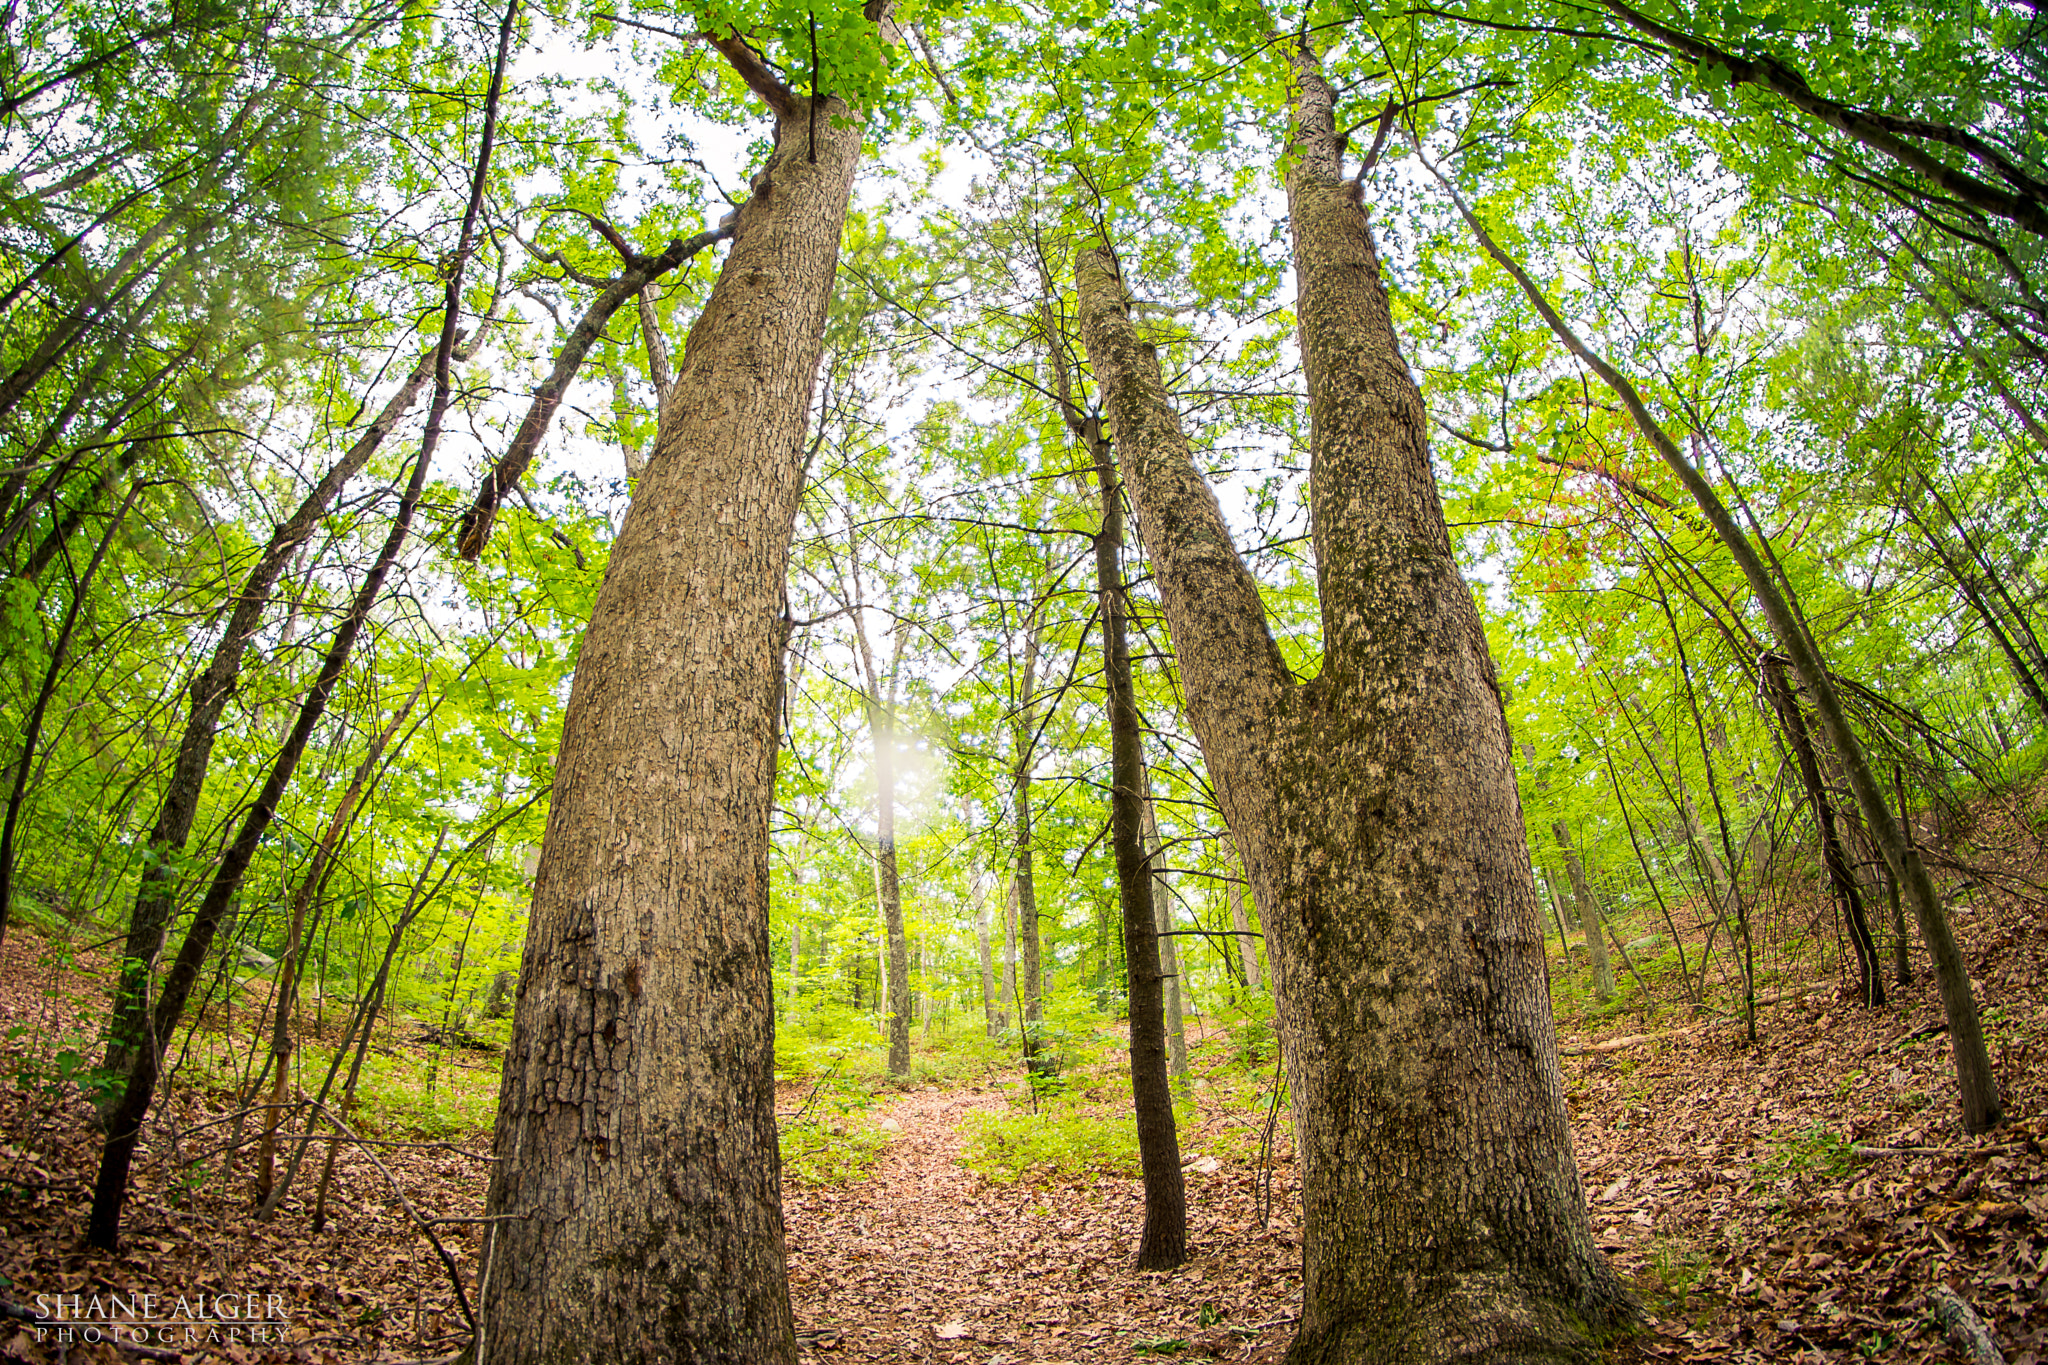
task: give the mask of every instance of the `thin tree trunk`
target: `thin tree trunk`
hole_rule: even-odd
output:
[[[1027,1072],[1035,1078],[1044,1075],[1048,1060],[1043,1056],[1042,965],[1034,868],[1032,788],[1036,733],[1036,709],[1034,699],[1039,642],[1035,619],[1026,629],[1021,701],[1013,726],[1012,812],[1014,909],[1021,970],[1017,981],[1022,1050]]]
[[[1690,462],[1652,414],[1631,381],[1585,345],[1563,320],[1527,273],[1498,246],[1460,196],[1443,182],[1482,248],[1513,277],[1558,339],[1593,370],[1629,411],[1635,423],[1689,492],[1736,562],[1789,661],[1812,700],[1822,731],[1841,757],[1857,806],[1911,907],[1934,964],[1957,1071],[1964,1129],[1972,1134],[1986,1131],[2002,1122],[2002,1102],[1985,1044],[1973,988],[1944,905],[1916,849],[1906,842],[1874,776],[1861,741],[1850,726],[1833,683],[1814,642],[1809,639],[1789,598],[1702,472]]]
[[[1101,523],[1095,542],[1097,592],[1101,605],[1112,766],[1110,838],[1117,873],[1126,959],[1129,963],[1129,1058],[1146,1211],[1134,1264],[1141,1270],[1170,1270],[1187,1258],[1185,1194],[1169,1073],[1169,1050],[1161,966],[1162,948],[1173,940],[1157,938],[1156,878],[1146,841],[1151,815],[1128,643],[1122,566],[1122,494],[1098,417],[1083,420],[1078,434],[1094,460],[1100,494]]]
[[[350,825],[385,748],[396,735],[426,687],[425,675],[378,735],[359,764],[313,852],[313,856],[288,909],[287,937],[280,956],[271,1029],[272,1046],[265,1070],[274,1068],[272,1093],[258,1152],[256,1186],[260,1216],[267,1218],[275,1209],[270,1197],[274,1186],[276,1135],[282,1123],[293,1041],[291,1028],[307,914],[332,865],[334,851]]]
[[[30,773],[34,767],[47,708],[56,691],[84,599],[124,518],[144,486],[137,484],[132,487],[108,525],[85,570],[73,584],[73,592],[56,640],[52,644],[43,681],[21,731],[21,744],[3,820],[0,820],[0,942],[4,942],[12,899],[16,860],[15,843],[19,818],[25,803]]]
[[[147,839],[147,854],[123,950],[120,976],[113,995],[104,1068],[115,1075],[127,1075],[149,1035],[150,983],[175,910],[179,879],[174,857],[184,846],[195,821],[221,719],[238,682],[244,658],[283,571],[313,531],[341,488],[365,466],[435,372],[435,350],[428,350],[376,418],[273,533],[242,583],[211,659],[189,687],[190,707],[164,796]],[[109,1097],[102,1111],[103,1122],[110,1117],[115,1098]]]
[[[884,1010],[889,1034],[888,1069],[891,1076],[907,1075],[910,1062],[910,1016],[907,943],[903,917],[896,842],[895,801],[894,725],[886,704],[871,704],[870,713],[877,781],[877,853],[874,866],[877,899],[882,915],[886,941],[887,975]]]
[[[1265,627],[1261,601],[1170,406],[1155,353],[1136,336],[1112,256],[1088,251],[1077,265],[1081,321],[1184,675],[1190,719],[1252,882],[1274,972],[1302,1178],[1304,1303],[1290,1362],[1485,1361],[1580,1358],[1636,1316],[1627,1292],[1597,1249],[1571,1148],[1531,877],[1504,716],[1474,601],[1453,560],[1427,457],[1425,409],[1400,356],[1363,211],[1339,173],[1332,93],[1311,53],[1295,54],[1297,108],[1288,189],[1301,298],[1297,311],[1313,421],[1310,486],[1323,615],[1324,672],[1297,684]]]
[[[1001,1025],[993,961],[992,939],[986,892],[976,894],[976,931],[979,954],[980,976],[980,996],[984,1017],[986,1036],[992,1041],[1000,1036]]]
[[[454,386],[451,371],[461,309],[461,282],[484,192],[496,124],[497,105],[517,1],[513,0],[502,27],[475,175],[445,293],[442,330],[436,353],[436,386],[421,447],[389,533],[337,630],[312,689],[299,707],[297,720],[221,861],[165,982],[109,1120],[88,1228],[89,1244],[108,1250],[117,1250],[119,1225],[134,1150],[153,1097],[163,1049],[180,1018],[217,931],[226,916],[300,758],[408,532],[440,434],[442,419]]]
[[[1246,907],[1245,884],[1242,880],[1234,880],[1229,887],[1233,931],[1237,935],[1245,984],[1249,992],[1256,993],[1263,989],[1263,983],[1257,937],[1253,934]]]
[[[475,1360],[482,1365],[577,1359],[786,1363],[797,1357],[786,1276],[773,1085],[773,1000],[768,931],[769,826],[789,624],[783,612],[790,542],[804,481],[806,422],[863,126],[842,101],[796,97],[735,34],[712,41],[777,115],[775,150],[738,218],[718,282],[688,337],[656,445],[615,543],[571,687],[498,1110]]]
[[[1163,864],[1163,842],[1158,830],[1156,811],[1148,795],[1143,803],[1144,843],[1153,883],[1154,926],[1157,943],[1156,956],[1162,983],[1162,1005],[1171,1077],[1177,1084],[1186,1085],[1188,1078],[1188,1068],[1181,969],[1176,937],[1172,933],[1171,888],[1160,868]]]
[[[999,1033],[1007,1032],[1013,1019],[1017,1017],[1018,991],[1018,949],[1016,903],[1016,881],[1011,878],[1006,880],[1003,903],[1003,951],[1001,995],[997,1019]]]
[[[886,684],[868,637],[862,608],[864,597],[857,558],[852,565],[854,635],[867,694],[866,700],[877,792],[877,847],[874,862],[874,878],[884,934],[883,987],[877,999],[886,1020],[889,1040],[888,1071],[894,1077],[909,1074],[910,992],[907,943],[903,916],[896,834],[895,708],[902,656],[901,639],[893,634]]]
[[[1823,862],[1834,894],[1845,916],[1859,968],[1859,993],[1867,1008],[1880,1008],[1885,1002],[1882,969],[1863,906],[1861,891],[1840,837],[1833,805],[1822,777],[1814,745],[1785,673],[1786,659],[1769,654],[1760,662],[1764,690],[1785,734],[1809,798],[1814,807],[1822,844]]]
[[[1612,999],[1614,988],[1612,970],[1606,950],[1602,915],[1599,905],[1588,884],[1582,862],[1572,844],[1565,823],[1561,819],[1553,822],[1553,834],[1565,862],[1593,972],[1595,997],[1603,1003]]]

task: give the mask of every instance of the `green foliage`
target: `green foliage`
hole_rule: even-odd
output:
[[[1796,1132],[1774,1130],[1767,1142],[1771,1151],[1754,1166],[1754,1179],[1759,1186],[1789,1179],[1802,1182],[1806,1180],[1837,1181],[1844,1179],[1856,1168],[1857,1160],[1849,1139],[1824,1126],[1817,1126]]]
[[[1134,1176],[1139,1173],[1136,1122],[1129,1117],[1104,1115],[1062,1096],[1035,1112],[1015,1110],[971,1114],[964,1124],[965,1140],[961,1165],[991,1181],[1011,1184],[1025,1179],[1060,1180],[1091,1174]]]
[[[808,1121],[782,1129],[779,1137],[784,1178],[810,1188],[849,1184],[865,1177],[889,1141],[889,1135],[865,1120],[836,1117]]]
[[[1650,1270],[1662,1293],[1679,1313],[1687,1311],[1688,1302],[1694,1290],[1705,1276],[1710,1264],[1706,1255],[1682,1239],[1664,1238],[1655,1242],[1651,1249]]]

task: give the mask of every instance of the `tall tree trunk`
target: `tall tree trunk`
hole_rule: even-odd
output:
[[[1738,566],[1812,703],[1824,734],[1839,755],[1859,811],[1911,907],[1934,966],[1955,1061],[1964,1128],[1973,1134],[1986,1131],[2003,1121],[2002,1104],[1983,1035],[1973,988],[1945,908],[1917,849],[1905,840],[1872,770],[1860,739],[1850,726],[1832,678],[1793,605],[1789,583],[1781,585],[1700,469],[1691,463],[1653,415],[1631,381],[1588,347],[1569,327],[1527,273],[1501,249],[1460,196],[1443,181],[1482,248],[1513,277],[1558,339],[1596,374],[1629,411],[1638,428],[1685,487]]]
[[[1824,866],[1834,895],[1843,912],[1859,968],[1859,994],[1868,1008],[1879,1008],[1885,1003],[1882,968],[1863,905],[1861,890],[1840,835],[1836,814],[1824,780],[1810,733],[1784,671],[1788,661],[1777,655],[1766,655],[1761,662],[1763,689],[1785,733],[1809,799],[1813,805],[1821,839]]]
[[[1297,312],[1313,420],[1310,486],[1323,622],[1323,674],[1297,684],[1266,628],[1261,603],[1170,405],[1156,356],[1132,327],[1112,256],[1090,251],[1077,263],[1081,318],[1185,678],[1190,718],[1252,882],[1274,971],[1302,1173],[1304,1306],[1290,1362],[1590,1359],[1599,1339],[1636,1318],[1629,1296],[1596,1247],[1571,1148],[1531,877],[1504,716],[1475,604],[1454,562],[1427,458],[1424,408],[1397,347],[1364,213],[1339,174],[1331,91],[1306,49],[1295,55],[1297,107],[1288,190],[1301,296]]]
[[[1021,701],[1013,727],[1014,764],[1012,769],[1013,901],[1020,966],[1016,984],[1023,1055],[1028,1073],[1035,1078],[1044,1074],[1048,1061],[1043,1053],[1042,963],[1034,869],[1032,789],[1036,734],[1035,688],[1039,641],[1036,620],[1027,625]]]
[[[1553,834],[1565,862],[1594,976],[1594,994],[1600,1002],[1611,1001],[1614,991],[1612,970],[1606,950],[1603,919],[1600,907],[1588,884],[1582,861],[1573,847],[1565,823],[1561,819],[1553,822]]]
[[[889,1038],[888,1069],[891,1076],[907,1075],[910,1061],[910,991],[907,944],[902,908],[895,826],[895,726],[886,704],[870,704],[870,718],[877,782],[877,851],[874,870],[878,904],[882,914],[886,943],[887,968],[884,1003]]]
[[[787,1290],[773,1087],[773,1009],[768,922],[769,822],[788,623],[782,611],[789,550],[804,475],[806,422],[862,129],[850,108],[829,96],[813,107],[780,84],[736,35],[715,43],[776,114],[776,148],[739,215],[720,278],[687,340],[651,457],[614,545],[571,687],[499,1103],[476,1358],[480,1365],[567,1359],[792,1362],[797,1352]]]
[[[1155,881],[1145,834],[1151,823],[1142,741],[1130,661],[1121,555],[1123,540],[1122,494],[1098,418],[1090,417],[1079,433],[1095,463],[1101,503],[1101,523],[1095,542],[1097,591],[1101,606],[1112,765],[1110,839],[1116,867],[1129,978],[1129,1060],[1146,1211],[1135,1262],[1140,1270],[1166,1270],[1184,1263],[1187,1253],[1185,1194],[1170,1079],[1160,949],[1171,942],[1156,937]]]
[[[1175,1083],[1184,1084],[1188,1081],[1188,1067],[1181,968],[1177,940],[1172,934],[1171,887],[1162,871],[1164,856],[1163,841],[1159,833],[1155,808],[1148,795],[1143,804],[1144,842],[1152,879],[1157,962],[1162,984],[1162,1004],[1170,1070]]]

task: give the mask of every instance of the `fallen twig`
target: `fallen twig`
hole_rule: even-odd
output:
[[[1975,1365],[2006,1365],[2005,1359],[1988,1326],[1972,1307],[1948,1286],[1937,1283],[1929,1292],[1929,1300],[1936,1318],[1942,1326],[1949,1341],[1968,1356]]]
[[[456,1294],[458,1307],[473,1333],[476,1329],[475,1318],[458,1268],[428,1221],[417,1212],[403,1187],[371,1146],[358,1136],[343,1120],[316,1100],[313,1104],[344,1137],[357,1144],[385,1176],[408,1214],[439,1255]]]

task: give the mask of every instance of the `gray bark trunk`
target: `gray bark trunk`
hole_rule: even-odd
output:
[[[1027,627],[1021,698],[1013,733],[1015,764],[1012,774],[1014,859],[1013,881],[1016,928],[1021,970],[1018,982],[1022,1050],[1027,1069],[1034,1076],[1043,1074],[1047,1063],[1042,1051],[1042,966],[1033,854],[1032,770],[1035,763],[1036,711],[1034,700],[1039,632],[1035,621]]]
[[[1172,895],[1170,884],[1159,869],[1163,864],[1163,846],[1153,802],[1147,797],[1143,804],[1145,852],[1151,869],[1153,910],[1163,1014],[1170,1074],[1177,1084],[1186,1085],[1189,1076],[1185,1032],[1184,993],[1176,938],[1172,936],[1174,920],[1171,907]]]
[[[1590,1359],[1598,1338],[1635,1318],[1628,1295],[1596,1247],[1571,1149],[1530,872],[1503,713],[1474,603],[1455,566],[1427,458],[1424,409],[1397,346],[1364,214],[1339,175],[1330,89],[1306,52],[1297,57],[1298,115],[1288,188],[1301,293],[1298,314],[1312,412],[1311,491],[1326,656],[1322,676],[1297,685],[1266,630],[1259,598],[1169,404],[1156,356],[1132,328],[1114,261],[1105,250],[1084,255],[1077,270],[1085,338],[1116,434],[1185,681],[1191,720],[1252,882],[1274,973],[1302,1169],[1304,1307],[1290,1362]]]
[[[1263,980],[1258,948],[1258,941],[1252,931],[1247,911],[1244,884],[1240,882],[1231,882],[1229,889],[1233,932],[1237,934],[1246,988],[1254,993],[1263,989]]]
[[[1564,821],[1553,821],[1553,834],[1565,862],[1593,972],[1595,997],[1602,1002],[1611,1001],[1614,991],[1612,968],[1605,947],[1603,916],[1599,905],[1589,886],[1582,862],[1572,844]]]
[[[776,150],[735,223],[732,247],[711,296],[687,339],[655,447],[613,549],[572,685],[502,1084],[476,1360],[488,1365],[549,1361],[794,1362],[796,1347],[787,1290],[772,1072],[773,1011],[767,912],[769,820],[788,624],[782,613],[789,547],[804,474],[805,426],[862,128],[843,103],[825,98],[815,117],[733,37],[717,44],[777,112]]]
[[[980,994],[984,1017],[986,1034],[992,1041],[1000,1036],[1000,1028],[997,992],[993,962],[992,936],[986,894],[978,894],[976,906],[976,930],[979,953],[980,977]]]

